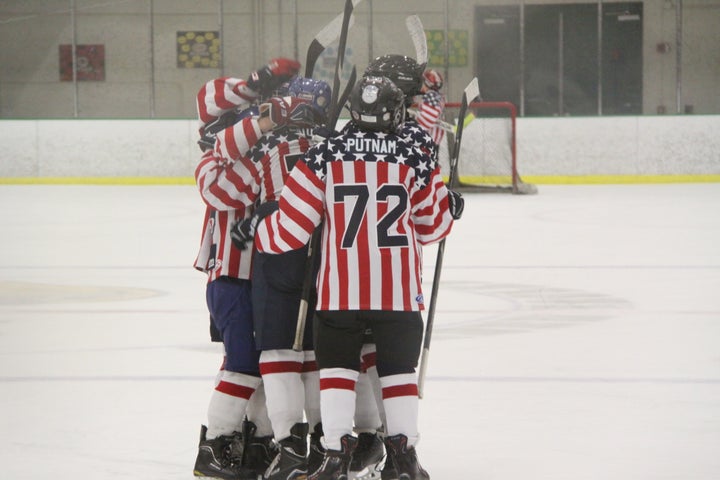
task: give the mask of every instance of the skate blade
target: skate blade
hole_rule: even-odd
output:
[[[352,471],[348,472],[348,480],[381,480],[381,471],[378,465],[374,465],[365,468],[361,471],[353,472]]]
[[[225,480],[225,478],[212,475],[213,474],[205,474],[199,471],[195,470],[194,469],[193,474],[193,475],[195,479],[211,480]],[[255,480],[263,480],[263,476],[262,474],[258,474]]]

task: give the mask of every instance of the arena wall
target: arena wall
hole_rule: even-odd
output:
[[[674,181],[720,181],[720,116],[715,115],[673,116],[538,118],[518,118],[518,168],[525,181],[536,183],[612,183]],[[192,183],[193,170],[201,154],[197,144],[197,123],[191,120],[0,120],[0,183]]]

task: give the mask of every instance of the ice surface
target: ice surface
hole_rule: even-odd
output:
[[[542,187],[536,196],[493,194],[466,195],[465,215],[447,241],[425,393],[421,403],[420,459],[435,480],[479,479],[496,480],[717,480],[720,473],[720,184]],[[0,479],[190,479],[199,435],[221,355],[218,345],[209,343],[204,295],[205,276],[191,268],[199,242],[203,206],[193,186],[0,186]],[[426,248],[426,282],[431,281],[436,249]]]

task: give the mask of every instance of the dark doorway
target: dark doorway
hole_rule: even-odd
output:
[[[591,115],[604,114],[640,114],[642,110],[642,4],[638,2],[603,4],[601,12],[596,4],[527,5],[521,13],[521,6],[477,6],[475,13],[475,68],[485,101],[512,101],[525,116]],[[602,28],[599,33],[598,15],[602,15]],[[524,28],[521,33],[521,16],[524,15]]]

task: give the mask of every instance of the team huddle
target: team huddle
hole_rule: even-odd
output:
[[[442,76],[404,55],[385,55],[373,61],[353,88],[347,102],[351,120],[339,131],[334,130],[331,87],[325,81],[299,76],[300,63],[279,57],[243,79],[225,76],[206,83],[197,94],[201,157],[194,176],[206,209],[196,268],[208,275],[206,294],[212,339],[223,343],[225,355],[210,399],[206,425],[202,425],[194,476],[224,479],[319,480],[423,480],[431,478],[418,462],[418,393],[416,369],[423,341],[422,246],[443,240],[463,213],[463,197],[445,186],[438,162],[438,146],[444,132],[438,123],[444,106]],[[302,301],[308,302],[302,325],[298,312]]]

